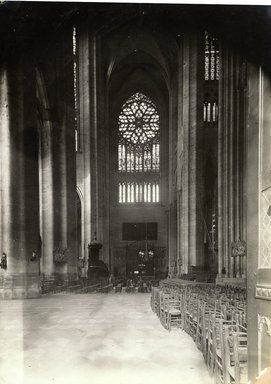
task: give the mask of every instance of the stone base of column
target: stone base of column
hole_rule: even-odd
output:
[[[78,281],[78,275],[73,273],[74,274],[61,274],[53,273],[55,274],[46,275],[42,275],[41,280],[41,290],[42,294],[49,293],[55,293],[59,292],[64,291],[71,285],[71,283]]]
[[[36,275],[15,274],[11,275],[7,275],[0,278],[0,299],[22,299],[39,297],[41,295],[41,291],[40,276]]]

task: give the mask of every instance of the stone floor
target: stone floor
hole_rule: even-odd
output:
[[[8,301],[0,301],[0,384],[43,384],[47,383],[62,384],[163,384],[209,384],[213,383],[205,366],[202,355],[188,335],[180,330],[167,331],[162,327],[158,318],[151,311],[149,294],[109,293],[111,294],[61,294],[35,299]]]

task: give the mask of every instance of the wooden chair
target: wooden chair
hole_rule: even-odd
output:
[[[211,324],[212,315],[215,314],[215,310],[214,307],[210,307],[207,305],[203,308],[202,309],[203,312],[202,317],[202,352],[206,363],[207,365],[208,351],[208,343],[209,333],[209,329],[211,326],[210,322]]]
[[[231,330],[232,331],[236,331],[238,330],[238,326],[234,323],[234,321],[225,320],[221,319],[219,322],[219,338],[216,345],[215,358],[215,380],[217,384],[220,383],[224,383],[225,371],[225,332],[227,338]]]
[[[207,366],[210,372],[214,374],[215,366],[215,356],[217,347],[217,343],[219,343],[220,337],[219,333],[221,320],[224,320],[223,315],[222,313],[218,312],[214,312],[211,316],[211,318],[209,324],[207,343]]]
[[[193,294],[188,295],[185,300],[185,317],[184,321],[185,327],[186,332],[195,340],[197,330],[198,310],[198,299],[196,293],[191,293]]]
[[[162,325],[164,326],[165,318],[165,301],[169,295],[162,291],[159,291],[159,311],[158,316]]]
[[[197,316],[196,329],[195,342],[197,346],[203,353],[203,355],[205,355],[206,343],[206,337],[207,331],[206,327],[207,317],[210,312],[213,308],[212,305],[210,308],[210,305],[202,298],[203,299],[199,299],[197,310]]]
[[[220,383],[226,384],[227,382],[231,383],[233,381],[229,381],[229,372],[233,372],[233,368],[228,368],[234,366],[235,362],[236,361],[242,361],[241,355],[240,353],[239,360],[234,356],[234,352],[233,334],[242,335],[246,335],[246,329],[238,324],[236,324],[234,320],[220,320],[219,325],[219,340],[216,344],[215,363],[215,380],[217,384]],[[245,342],[240,339],[240,345]]]
[[[248,365],[247,344],[247,334],[243,333],[235,333],[233,336],[233,349],[235,365],[235,383],[238,384],[246,384],[248,380]]]
[[[161,324],[166,328],[167,328],[167,319],[168,315],[167,312],[169,308],[169,300],[175,299],[173,293],[160,291],[159,310],[159,316]]]
[[[247,334],[244,332],[231,332],[226,329],[224,338],[225,342],[225,360],[223,376],[223,384],[247,384],[248,380],[247,361]]]
[[[173,328],[181,328],[182,326],[182,295],[180,294],[175,294],[173,297],[169,295],[170,296],[166,296],[164,303],[164,321],[163,323],[164,327],[170,331]]]

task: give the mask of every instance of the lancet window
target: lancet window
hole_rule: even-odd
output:
[[[204,62],[205,70],[204,94],[203,113],[203,119],[205,127],[217,127],[218,117],[218,86],[220,62],[219,49],[219,43],[217,37],[212,36],[209,32],[205,32],[204,38],[205,38]]]
[[[73,82],[74,104],[74,115],[75,137],[75,150],[78,151],[80,150],[80,135],[78,117],[78,62],[77,41],[77,30],[75,26],[73,26],[72,35],[73,58]]]
[[[205,80],[219,80],[219,51],[218,38],[214,37],[207,32],[205,32]]]

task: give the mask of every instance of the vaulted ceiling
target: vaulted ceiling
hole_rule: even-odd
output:
[[[234,45],[246,54],[250,59],[259,61],[268,68],[271,63],[271,6],[198,5],[168,4],[124,4],[104,3],[40,2],[17,2],[5,1],[0,6],[0,60],[5,55],[11,55],[21,48],[30,53],[34,48],[38,49],[45,45],[50,44],[50,40],[54,38],[55,33],[71,23],[79,22],[84,20],[89,22],[90,28],[105,34],[116,28],[120,28],[125,23],[140,23],[148,27],[154,35],[165,31],[177,40],[179,34],[185,30],[202,30],[207,29],[230,44]]]

